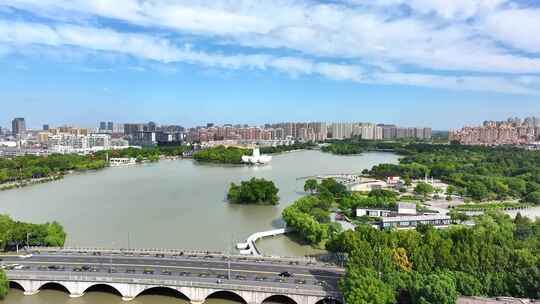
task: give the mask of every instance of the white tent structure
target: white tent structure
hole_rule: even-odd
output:
[[[260,149],[258,148],[254,148],[253,150],[253,154],[252,156],[248,156],[246,155],[242,156],[242,160],[244,163],[255,164],[267,164],[272,160],[272,156],[266,155],[261,155],[260,153]]]

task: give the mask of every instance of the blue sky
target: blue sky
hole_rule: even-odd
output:
[[[0,6],[0,126],[8,127],[13,116],[25,116],[30,127],[38,127],[43,123],[94,126],[101,120],[123,122],[152,120],[166,124],[172,123],[190,126],[208,122],[256,124],[281,121],[366,121],[396,123],[406,126],[420,125],[443,129],[479,124],[486,119],[503,119],[509,116],[540,115],[540,8],[531,1],[494,0],[346,0],[338,1],[294,0],[215,0],[211,1],[133,0],[1,0]]]

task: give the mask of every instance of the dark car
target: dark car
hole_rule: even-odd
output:
[[[179,275],[182,276],[188,276],[191,274],[188,272],[183,271],[182,273],[181,271]]]
[[[145,269],[143,272],[143,274],[154,274],[154,271],[150,269]]]
[[[237,275],[235,278],[238,280],[246,280],[246,277],[241,275]]]
[[[88,271],[92,268],[88,265],[84,265],[80,268],[84,271]]]
[[[160,273],[163,275],[172,275],[172,272],[167,270],[164,270]]]
[[[292,277],[293,275],[293,274],[287,271],[283,271],[285,272],[282,272],[278,275],[281,277]]]
[[[134,269],[126,269],[126,273],[136,273],[136,270]]]
[[[54,265],[49,265],[48,268],[50,270],[58,271],[63,270],[64,270],[64,266]]]

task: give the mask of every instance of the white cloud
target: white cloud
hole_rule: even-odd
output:
[[[511,10],[499,11],[487,17],[484,24],[484,31],[496,39],[513,47],[519,49],[529,52],[540,53],[540,9],[513,9]]]
[[[540,56],[527,55],[502,47],[501,43],[529,53],[540,52],[540,39],[532,39],[540,35],[540,12],[528,7],[519,9],[508,0],[342,0],[353,5],[326,4],[312,0],[181,0],[3,0],[4,5],[16,7],[55,20],[52,25],[0,20],[0,39],[8,50],[15,45],[43,45],[49,47],[71,46],[101,52],[113,52],[164,63],[184,62],[213,68],[275,70],[292,75],[320,75],[331,79],[361,82],[389,83],[463,90],[489,90],[534,95],[537,90],[518,80],[540,73]],[[110,18],[139,27],[121,27],[124,32],[102,28],[96,16]],[[218,52],[208,52],[195,48],[199,38],[216,46],[229,46]],[[408,6],[413,13],[404,15],[400,13],[403,6]],[[181,43],[171,37],[182,37]],[[466,75],[458,78],[450,74]]]
[[[113,0],[4,0],[7,4],[40,13],[69,10],[80,13],[117,19],[141,26],[211,37],[217,41],[253,48],[282,48],[295,50],[312,56],[356,59],[368,64],[372,61],[394,64],[414,65],[423,68],[443,70],[508,73],[540,73],[540,60],[509,53],[495,44],[499,40],[527,50],[538,50],[539,39],[525,39],[539,34],[538,18],[533,10],[522,10],[519,14],[505,9],[503,4],[508,0],[402,0],[348,0],[365,6],[353,7],[336,4],[324,4],[306,0],[275,0],[271,1],[253,0],[174,1],[168,0]],[[419,14],[434,13],[444,19],[456,19],[454,24],[434,18],[412,16],[395,19],[390,18],[399,4],[408,6]],[[483,23],[469,24],[460,20],[475,17],[480,20],[486,19],[493,29],[494,35],[484,30]],[[528,30],[518,34],[514,25]]]

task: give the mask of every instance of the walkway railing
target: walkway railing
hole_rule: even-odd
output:
[[[247,238],[246,242],[240,243],[237,244],[237,248],[241,250],[240,253],[244,255],[248,255],[261,256],[261,254],[256,247],[255,242],[259,239],[271,236],[275,236],[284,234],[293,230],[289,228],[279,228],[281,229],[268,230],[270,231],[257,232],[251,235]]]

